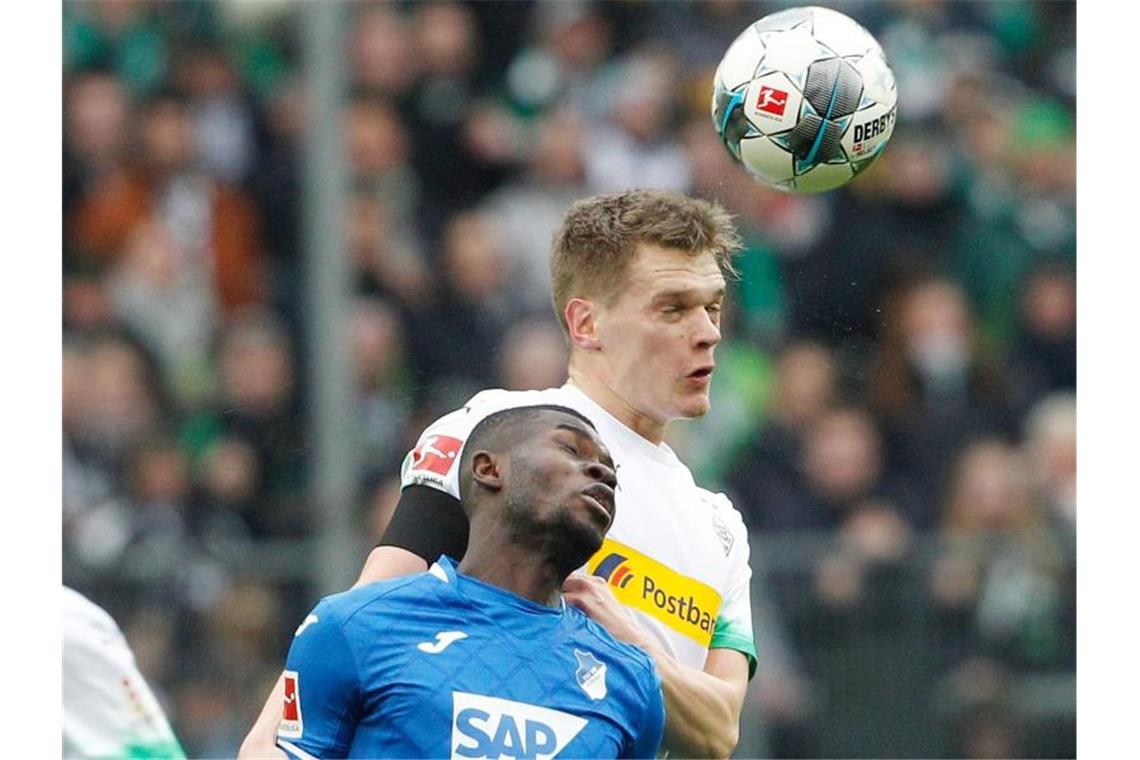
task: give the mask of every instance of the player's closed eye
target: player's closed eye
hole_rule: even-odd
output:
[[[562,448],[577,457],[582,456],[576,444],[573,444],[564,442],[560,444]]]

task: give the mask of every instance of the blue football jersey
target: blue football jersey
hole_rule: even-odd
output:
[[[425,573],[369,585],[323,599],[297,630],[287,660],[284,718],[278,732],[278,745],[293,757],[451,758],[654,757],[661,741],[665,717],[660,678],[651,658],[641,649],[618,641],[576,609],[547,607],[456,572],[454,564],[444,556]]]

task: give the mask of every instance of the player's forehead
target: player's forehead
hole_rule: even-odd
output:
[[[695,252],[643,243],[638,248],[630,263],[627,281],[627,290],[640,296],[654,297],[664,293],[674,292],[687,293],[704,297],[712,297],[724,292],[726,282],[714,252],[708,250]]]
[[[556,410],[544,410],[540,425],[536,426],[538,432],[547,434],[560,433],[571,435],[589,442],[602,452],[608,456],[608,449],[602,441],[595,429],[581,418],[569,413]]]

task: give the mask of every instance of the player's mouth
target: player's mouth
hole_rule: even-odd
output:
[[[599,482],[593,484],[586,488],[581,492],[588,502],[592,502],[599,509],[604,512],[607,518],[607,526],[613,519],[615,514],[614,491],[608,484]]]
[[[691,384],[698,387],[704,387],[708,385],[711,380],[715,364],[710,364],[699,367],[691,372],[686,376],[686,380]]]

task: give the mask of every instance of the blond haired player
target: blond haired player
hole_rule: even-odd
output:
[[[551,404],[573,408],[593,420],[618,469],[617,516],[600,551],[562,587],[564,598],[607,628],[617,638],[643,647],[653,658],[662,677],[666,706],[665,750],[683,757],[728,757],[737,744],[741,708],[755,655],[751,626],[749,548],[743,521],[725,496],[700,489],[687,468],[662,440],[669,421],[706,414],[725,289],[725,274],[740,243],[729,217],[718,205],[668,192],[642,190],[590,197],[571,205],[555,238],[552,262],[554,306],[570,341],[569,381],[560,388],[525,392],[485,391],[427,428],[404,464],[402,497],[385,536],[369,556],[357,585],[421,571],[442,554],[461,557],[468,528],[458,500],[458,462],[466,436],[483,417],[509,407]],[[271,754],[283,693],[280,683],[242,747],[242,757]]]

